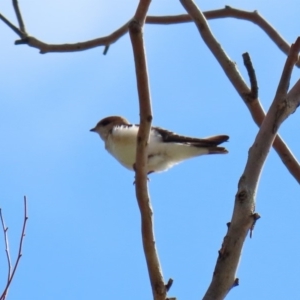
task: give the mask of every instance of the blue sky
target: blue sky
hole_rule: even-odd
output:
[[[0,162],[0,203],[9,231],[11,255],[16,258],[23,213],[23,195],[27,195],[29,218],[21,261],[7,299],[152,299],[140,235],[140,218],[133,184],[134,174],[123,168],[106,152],[99,137],[88,131],[102,118],[109,115],[123,115],[135,124],[139,119],[138,103],[132,51],[128,34],[113,44],[106,56],[102,55],[103,47],[77,53],[40,55],[36,49],[25,46],[13,46],[17,36],[0,22],[0,33],[2,38],[0,79],[1,87],[0,133],[2,138]],[[194,25],[192,23],[170,26],[147,25],[145,29],[146,48],[149,70],[153,112],[153,124],[187,135],[203,137],[215,134],[229,134],[230,142],[226,145],[230,154],[200,157],[186,162],[164,173],[151,175],[149,188],[154,210],[156,240],[165,279],[173,278],[174,282],[169,295],[182,299],[198,299],[203,296],[209,284],[228,221],[231,217],[238,180],[245,166],[248,151],[258,131],[246,107],[201,39]],[[257,196],[257,211],[262,217],[257,223],[252,240],[247,238],[237,274],[241,285],[231,291],[226,299],[295,299],[299,293],[300,260],[299,225],[300,197],[299,185],[290,175],[275,152],[271,150],[262,174]],[[138,1],[88,1],[32,1],[20,3],[28,32],[44,42],[59,43],[83,41],[108,34],[126,22],[134,13]],[[215,35],[248,82],[247,74],[242,61],[242,53],[249,51],[258,77],[260,99],[266,110],[272,102],[286,57],[259,27],[246,21],[231,19],[221,19],[208,22]],[[299,6],[297,1],[282,1],[231,1],[197,2],[202,10],[222,8],[226,5],[247,10],[258,10],[290,44],[299,36]],[[295,112],[280,128],[280,133],[296,157],[300,158],[299,129],[299,112]],[[153,1],[149,14],[154,15],[184,13],[179,1]],[[7,263],[4,250],[4,244],[0,245],[0,284],[5,285]],[[15,19],[10,1],[1,2],[0,11],[15,23]],[[299,70],[294,69],[291,85],[299,78]]]

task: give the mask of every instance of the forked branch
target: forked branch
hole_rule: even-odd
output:
[[[29,35],[26,31],[21,12],[17,0],[13,0],[13,4],[19,25],[19,28],[16,26],[1,14],[0,15],[0,19],[14,31],[21,39],[15,42],[15,44],[26,44],[29,46],[39,49],[42,54],[50,52],[67,52],[82,51],[96,47],[103,46],[107,49],[107,47],[115,42],[120,38],[127,33],[129,21],[127,22],[118,29],[109,35],[88,41],[71,44],[47,44]],[[233,18],[249,21],[260,27],[279,48],[281,50],[287,55],[289,52],[290,46],[276,30],[256,11],[247,11],[235,9],[229,6],[225,6],[225,8],[221,9],[204,12],[203,13],[206,19]],[[183,15],[163,16],[147,16],[145,20],[145,24],[168,25],[181,23],[192,22],[193,18],[188,14],[181,14]],[[300,68],[300,58],[296,65]]]
[[[23,243],[25,235],[26,224],[28,219],[27,210],[27,200],[25,195],[24,198],[24,216],[23,225],[20,238],[18,253],[18,255],[14,266],[12,267],[9,248],[8,237],[7,233],[8,229],[5,225],[4,219],[2,214],[2,210],[0,208],[0,216],[2,225],[3,233],[4,231],[5,248],[8,264],[8,276],[6,285],[0,297],[0,300],[5,300],[8,290],[13,279],[18,266],[20,260],[22,256],[22,251]]]
[[[19,26],[19,27],[22,32],[26,32],[25,27],[22,16],[20,10],[18,2],[18,0],[13,0],[13,5],[18,22]]]
[[[197,15],[199,10],[195,4],[191,1],[181,1],[189,13],[188,15],[166,16],[150,16],[146,17],[145,22],[151,24],[170,24],[194,21],[200,29],[203,25],[202,37],[212,51],[224,70],[226,74],[246,104],[251,114],[253,119],[258,126],[262,124],[265,114],[258,98],[254,98],[252,93],[240,75],[234,64],[220,47],[219,51],[215,51],[218,47],[216,41],[210,32],[204,16],[208,19],[231,17],[251,21],[257,25],[268,34],[268,35],[283,52],[287,54],[290,48],[288,44],[268,22],[259,15],[257,11],[250,12],[234,9],[228,6],[222,9],[205,12],[197,20]],[[0,19],[10,27],[15,32],[20,36],[21,40],[16,41],[16,44],[24,44],[39,49],[40,53],[57,52],[66,52],[81,51],[101,46],[105,46],[104,53],[106,54],[110,44],[114,43],[127,32],[130,21],[126,23],[110,35],[92,40],[73,44],[47,44],[29,35],[25,31],[25,27],[17,1],[14,0],[14,5],[20,29],[18,28],[2,15],[0,13]],[[279,135],[275,139],[273,146],[274,148],[289,171],[300,184],[300,165],[285,143]],[[296,65],[300,66],[300,60],[298,60]]]
[[[264,18],[259,15],[257,11],[251,12],[235,9],[228,6],[222,9],[204,12],[198,19],[199,9],[192,1],[181,1],[187,10],[189,14],[185,15],[167,16],[146,16],[145,23],[151,24],[171,24],[195,21],[199,29],[203,27],[202,34],[203,38],[223,68],[226,74],[244,101],[248,108],[255,123],[259,126],[262,124],[265,114],[258,98],[254,98],[252,93],[240,75],[234,64],[220,47],[219,51],[215,51],[218,47],[216,41],[210,32],[204,16],[208,19],[226,18],[230,17],[249,21],[259,26],[285,54],[288,54],[290,46],[280,35]],[[27,34],[17,0],[13,2],[19,24],[18,28],[0,13],[0,19],[14,31],[21,39],[15,42],[15,44],[26,44],[31,47],[39,49],[40,53],[57,52],[70,52],[87,50],[95,47],[104,46],[104,54],[106,54],[110,45],[127,33],[128,29],[129,21],[109,35],[92,40],[71,44],[47,44]],[[274,148],[289,171],[300,184],[300,167],[299,163],[280,136],[278,134],[273,144]],[[297,59],[297,65],[300,66],[300,59]]]
[[[260,126],[265,118],[265,113],[258,98],[253,98],[253,94],[239,72],[235,63],[229,57],[211,32],[205,17],[204,15],[192,0],[181,0],[181,3],[193,19],[202,38],[217,60],[230,81],[243,100],[250,112],[252,117],[257,125]],[[298,162],[284,142],[278,134],[273,145],[274,148],[280,157],[282,161],[294,178],[300,183],[300,166]]]
[[[259,217],[258,213],[254,213],[259,178],[264,164],[277,132],[280,126],[285,119],[296,110],[300,103],[300,79],[288,93],[289,84],[292,71],[294,66],[297,61],[300,48],[300,37],[292,46],[284,67],[282,74],[274,100],[270,108],[251,148],[249,154],[245,169],[240,179],[236,196],[233,214],[227,234],[224,239],[213,275],[212,281],[203,299],[223,299],[230,290],[235,285],[236,279],[236,272],[240,257],[244,241],[249,231],[252,232],[254,223]]]

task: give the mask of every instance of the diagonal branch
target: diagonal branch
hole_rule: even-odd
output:
[[[255,24],[261,28],[278,47],[281,51],[288,55],[290,46],[278,32],[256,11],[248,11],[236,9],[229,6],[225,6],[225,8],[221,9],[203,12],[203,13],[207,20],[217,19],[222,18],[234,18],[251,22]],[[193,18],[188,14],[180,14],[182,15],[164,16],[148,16],[146,20],[146,24],[159,24],[170,25],[174,24],[192,22]],[[296,65],[300,68],[300,57]]]
[[[253,99],[251,91],[243,79],[237,68],[235,63],[228,56],[211,32],[207,22],[203,14],[192,0],[181,0],[181,3],[193,19],[204,41],[215,57],[221,66],[234,87],[244,101],[250,112],[256,124],[260,126],[264,119],[265,113],[258,99]],[[289,171],[300,184],[300,165],[288,148],[279,135],[278,134],[273,145],[274,148]]]
[[[21,38],[23,38],[25,36],[23,32],[17,27],[12,23],[5,17],[1,14],[0,15],[0,20],[1,20],[11,29]]]
[[[253,118],[256,124],[260,127],[265,117],[265,115],[261,108],[261,105],[258,98],[258,88],[256,79],[255,72],[252,65],[249,54],[244,53],[243,56],[245,65],[247,69],[250,81],[251,87],[251,92],[249,98],[253,100],[248,101],[248,107]],[[298,182],[299,184],[300,173],[300,169],[299,164],[297,160],[291,152],[286,144],[278,134],[273,142],[273,146],[275,150],[279,155],[283,162]]]
[[[289,54],[290,46],[284,39],[256,10],[252,12],[236,9],[229,6],[225,6],[225,9],[221,9],[208,12],[209,13],[204,13],[207,19],[224,18],[235,18],[249,21],[255,24],[261,28],[278,47],[281,51],[287,55]],[[297,62],[297,66],[300,67],[300,58]]]
[[[140,125],[137,137],[137,149],[135,169],[136,175],[135,185],[136,187],[136,195],[141,215],[142,237],[144,249],[152,290],[154,300],[165,300],[167,291],[164,282],[161,268],[157,252],[155,245],[155,241],[153,225],[153,214],[147,186],[147,147],[152,119],[151,103],[147,67],[143,36],[143,28],[145,21],[147,11],[150,4],[150,0],[140,0],[139,4],[134,17],[129,25],[129,31],[134,55],[138,92],[139,96],[140,116]]]
[[[250,150],[245,169],[241,177],[238,186],[238,190],[235,199],[235,204],[232,218],[228,232],[224,239],[213,275],[212,281],[203,299],[224,299],[224,298],[236,281],[235,275],[239,262],[243,244],[248,233],[253,227],[254,218],[258,216],[254,213],[257,188],[262,169],[279,127],[286,118],[296,110],[300,103],[300,79],[294,86],[287,95],[291,75],[294,65],[297,61],[300,48],[300,37],[296,42],[292,45],[290,53],[286,61],[278,87],[274,100]]]

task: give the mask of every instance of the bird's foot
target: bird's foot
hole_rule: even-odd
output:
[[[134,180],[133,185],[135,185],[136,181],[137,180]],[[150,182],[150,180],[147,176],[147,181]]]

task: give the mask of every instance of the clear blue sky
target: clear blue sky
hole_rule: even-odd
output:
[[[103,47],[79,53],[40,55],[36,49],[12,44],[18,37],[8,28],[0,22],[1,48],[0,134],[2,139],[0,162],[0,202],[9,230],[11,253],[15,260],[23,218],[23,195],[27,195],[29,218],[22,258],[9,294],[9,300],[96,299],[141,299],[148,300],[152,298],[140,236],[140,218],[133,184],[134,174],[120,166],[105,150],[99,137],[88,131],[102,118],[109,115],[122,115],[135,123],[139,121],[138,103],[132,51],[128,34],[111,46],[107,55],[102,55]],[[246,107],[201,39],[194,25],[190,24],[171,26],[146,25],[145,31],[154,119],[153,124],[184,134],[201,137],[216,134],[230,134],[229,154],[202,157],[185,162],[164,173],[151,175],[149,186],[154,209],[156,241],[165,279],[175,279],[169,295],[183,299],[201,299],[209,284],[228,221],[231,217],[238,180],[245,166],[248,151],[258,130]],[[247,238],[237,274],[241,285],[232,290],[226,299],[296,299],[299,295],[300,262],[299,222],[300,198],[299,184],[290,175],[275,152],[271,150],[262,174],[257,196],[257,211],[262,217],[257,223],[252,240]],[[57,43],[82,41],[108,34],[123,24],[133,15],[138,1],[83,1],[34,0],[20,2],[28,32],[44,42]],[[286,57],[259,27],[246,21],[231,19],[209,21],[212,30],[248,82],[241,54],[249,51],[256,71],[262,104],[267,109],[273,99]],[[222,8],[225,4],[245,10],[258,10],[291,44],[300,33],[299,1],[236,1],[196,1],[203,10]],[[288,119],[279,130],[295,155],[300,159],[299,116],[299,111]],[[178,1],[153,1],[150,11],[151,15],[165,15],[185,12]],[[5,285],[7,265],[2,237],[0,243],[0,284]],[[11,1],[1,1],[0,11],[15,22]],[[299,70],[294,70],[292,84],[299,78]]]

